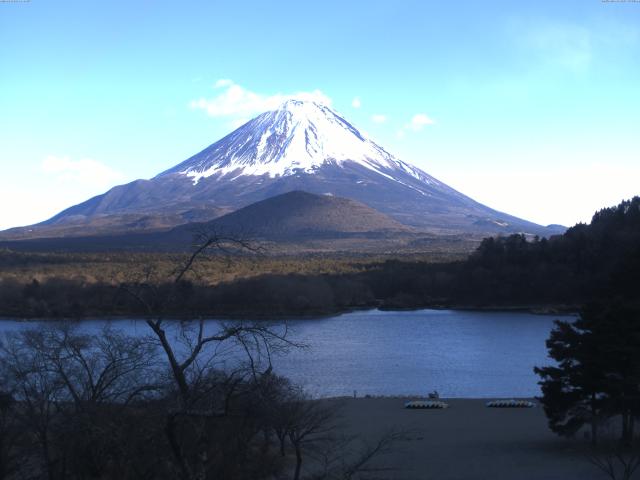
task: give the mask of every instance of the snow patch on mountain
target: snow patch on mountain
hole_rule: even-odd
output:
[[[271,178],[302,173],[313,174],[324,165],[331,164],[341,165],[345,162],[354,162],[394,181],[398,181],[392,173],[399,170],[427,184],[439,185],[438,181],[419,169],[399,160],[368,138],[331,108],[312,101],[289,99],[276,110],[263,113],[193,157],[162,174],[176,173],[189,177],[196,185],[201,179],[216,176],[232,180],[245,175],[258,176],[267,175]]]

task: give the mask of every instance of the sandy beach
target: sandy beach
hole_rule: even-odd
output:
[[[541,407],[518,409],[486,408],[486,399],[459,399],[445,400],[450,406],[446,410],[409,410],[404,408],[405,398],[360,398],[342,400],[341,421],[344,433],[359,435],[363,438],[375,440],[391,429],[410,431],[406,439],[397,442],[392,452],[377,460],[374,465],[393,469],[388,471],[372,473],[365,478],[414,480],[425,479],[452,480],[463,479],[574,480],[603,479],[608,478],[590,464],[587,458],[589,447],[585,440],[569,440],[558,437],[548,429],[545,415]]]

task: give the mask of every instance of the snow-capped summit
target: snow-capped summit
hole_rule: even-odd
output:
[[[321,166],[330,164],[340,165],[344,162],[354,162],[381,175],[387,176],[386,171],[398,169],[428,183],[437,182],[433,178],[418,169],[399,160],[372,141],[330,107],[311,101],[289,99],[275,110],[263,113],[195,156],[160,175],[177,173],[190,177],[194,183],[214,175],[236,178],[243,175],[267,175],[272,178],[302,173],[314,174]]]

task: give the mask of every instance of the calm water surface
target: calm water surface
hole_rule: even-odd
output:
[[[353,395],[354,389],[358,395],[377,395],[424,394],[435,389],[444,397],[524,397],[538,395],[537,377],[532,370],[534,366],[547,365],[551,362],[547,355],[545,343],[555,319],[573,319],[569,316],[534,315],[526,313],[431,310],[388,312],[374,310],[351,313],[323,319],[288,321],[295,339],[305,343],[310,347],[274,359],[275,370],[301,384],[315,396]],[[113,320],[111,324],[132,334],[147,334],[149,329],[141,320]],[[0,320],[0,333],[34,326],[39,323]],[[86,320],[81,328],[88,331],[99,330],[108,320]],[[216,320],[211,320],[210,328],[215,328]]]

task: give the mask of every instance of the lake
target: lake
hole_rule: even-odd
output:
[[[537,315],[526,313],[443,310],[393,311],[368,310],[320,319],[288,320],[294,339],[309,345],[305,350],[294,350],[287,355],[274,358],[274,370],[301,384],[314,396],[322,396],[365,395],[423,395],[435,389],[444,397],[468,398],[531,397],[540,393],[533,367],[551,364],[544,345],[555,319],[571,320],[575,317],[564,315]],[[131,334],[147,334],[149,329],[141,320],[112,320],[110,324]],[[29,327],[40,323],[0,320],[0,333]],[[86,320],[81,325],[82,330],[97,331],[109,320]],[[210,326],[215,328],[216,320],[210,320]]]

